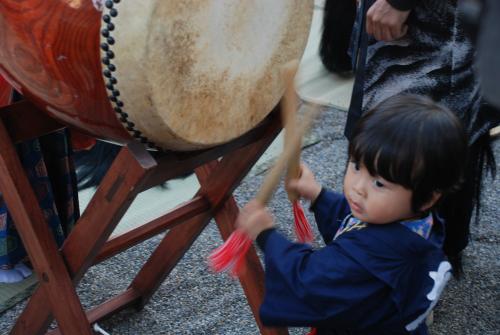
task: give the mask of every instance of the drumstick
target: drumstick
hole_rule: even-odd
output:
[[[285,126],[285,147],[290,146],[290,138],[297,130],[297,111],[298,101],[294,83],[294,75],[298,66],[298,61],[294,61],[287,64],[284,69],[283,74],[284,79],[287,84],[285,92],[282,101],[281,109],[283,122]],[[309,223],[305,214],[299,198],[299,194],[295,191],[287,190],[288,198],[292,204],[292,208],[294,219],[294,229],[298,241],[302,243],[309,243],[313,241],[314,237],[313,231]],[[296,151],[288,163],[287,173],[285,179],[285,183],[291,179],[300,177],[300,156],[301,140],[298,146],[299,150]]]
[[[304,116],[300,127],[297,127],[297,131],[290,135],[288,145],[286,146],[274,165],[266,176],[262,185],[255,199],[265,206],[269,201],[280,180],[282,174],[288,165],[289,161],[294,157],[297,157],[300,151],[301,140],[303,136],[311,126],[315,118],[319,112],[319,107],[313,107]]]
[[[284,138],[284,146],[287,147],[290,143],[291,136],[297,131],[297,111],[298,101],[296,91],[295,92],[294,76],[298,67],[299,62],[295,60],[286,64],[283,71],[283,75],[286,85],[286,89],[282,101],[281,113],[285,131]],[[286,177],[287,180],[299,177],[300,173],[300,150],[296,150],[288,163],[288,167]],[[292,191],[288,191],[288,197],[291,202],[298,200],[298,194]],[[299,143],[299,147],[301,147],[301,143]]]

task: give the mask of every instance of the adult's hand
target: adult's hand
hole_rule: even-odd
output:
[[[369,9],[367,13],[366,27],[367,33],[373,36],[376,40],[383,41],[390,41],[398,39],[404,36],[407,31],[407,26],[405,23],[411,10],[403,11],[394,8],[385,0],[377,0]]]

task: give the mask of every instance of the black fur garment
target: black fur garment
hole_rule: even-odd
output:
[[[495,120],[486,118],[481,114],[485,113],[481,107],[483,103],[478,82],[474,72],[474,47],[463,28],[463,24],[459,15],[456,1],[445,1],[423,0],[412,10],[408,20],[408,33],[404,38],[391,42],[379,42],[371,39],[368,46],[365,73],[363,107],[364,112],[386,98],[399,93],[406,92],[426,95],[443,104],[453,111],[463,120],[469,135],[469,143],[474,142],[491,128]]]
[[[474,50],[470,37],[466,32],[463,18],[458,11],[460,1],[452,0],[420,0],[411,12],[407,22],[409,31],[404,38],[390,42],[379,42],[369,37],[364,73],[362,111],[366,111],[389,96],[404,92],[427,95],[451,109],[463,120],[468,132],[470,144],[474,142],[482,135],[499,123],[498,113],[492,113],[490,108],[485,108],[477,78],[475,77]],[[355,1],[347,0],[326,0],[323,21],[323,32],[319,51],[322,62],[329,71],[336,73],[351,70],[351,61],[348,51],[356,10]]]
[[[342,74],[352,70],[351,59],[348,53],[353,25],[356,13],[356,5],[355,1],[349,0],[327,0],[324,7],[323,26],[322,34],[320,43],[319,56],[324,66],[332,73]]]

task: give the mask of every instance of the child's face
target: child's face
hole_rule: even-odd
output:
[[[364,166],[350,161],[344,179],[344,192],[352,212],[353,216],[365,222],[376,224],[381,224],[390,223],[399,220],[412,218],[416,215],[411,208],[412,191],[409,190],[398,184],[391,183],[380,177],[372,176]]]

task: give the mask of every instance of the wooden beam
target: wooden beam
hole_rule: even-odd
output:
[[[96,258],[94,264],[99,263],[115,255],[128,248],[146,240],[168,229],[170,229],[194,216],[204,213],[208,213],[210,209],[210,205],[203,197],[197,196],[189,201],[180,205],[168,213],[139,227],[111,239],[106,243],[99,254]]]
[[[3,121],[13,143],[17,143],[51,133],[64,128],[65,126],[54,119],[51,118],[27,100],[25,100],[5,106],[0,109],[0,117]]]

